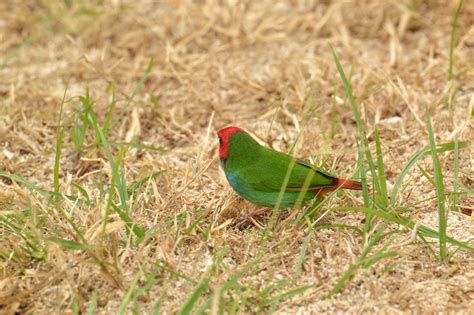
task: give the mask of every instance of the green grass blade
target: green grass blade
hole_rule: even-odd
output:
[[[70,240],[52,237],[48,237],[47,240],[58,244],[64,247],[74,250],[80,250],[87,251],[88,249],[88,247],[86,245]]]
[[[375,192],[379,192],[380,188],[375,169],[375,165],[369,147],[365,129],[351,89],[349,80],[347,78],[337,55],[332,45],[329,42],[329,47],[333,58],[345,88],[346,94],[351,104],[354,115],[359,132],[359,135],[361,143],[359,150],[362,149],[365,154],[369,169],[371,173]],[[368,192],[365,181],[363,181],[363,194],[365,202],[369,202],[371,200],[368,195]],[[365,232],[369,231],[372,225],[370,216],[366,216],[365,225],[366,223]],[[367,207],[372,205],[366,204]],[[361,169],[363,172],[364,170],[362,167]]]
[[[393,187],[391,197],[391,202],[394,203],[396,202],[398,195],[398,191],[402,183],[404,178],[407,174],[413,165],[415,165],[418,160],[424,156],[431,153],[431,148],[432,147],[428,146],[417,152],[410,160],[405,166],[396,180]],[[451,142],[440,144],[436,146],[436,152],[439,153],[454,150],[454,144],[455,143]],[[463,141],[458,143],[459,148],[466,148],[468,143]]]
[[[111,206],[119,216],[120,218],[127,226],[137,237],[140,242],[146,235],[146,234],[143,229],[141,229],[138,225],[134,223],[127,213],[117,206],[116,206],[112,201]]]
[[[104,123],[103,130],[104,134],[107,135],[112,117],[113,116],[113,112],[115,108],[116,102],[116,96],[115,89],[116,88],[112,87],[112,98],[110,106],[109,104],[109,109],[107,114],[106,119]]]
[[[101,144],[108,159],[112,170],[112,174],[110,182],[109,193],[105,209],[105,216],[102,229],[102,237],[104,240],[106,227],[108,220],[108,216],[111,205],[112,206],[115,187],[117,187],[119,191],[120,203],[123,211],[118,212],[119,216],[123,219],[124,213],[128,212],[127,203],[127,194],[126,192],[127,188],[124,182],[124,175],[119,174],[119,168],[122,164],[122,160],[127,148],[123,148],[120,150],[116,162],[114,159],[111,150],[110,144],[102,129],[99,125],[95,114],[90,108],[88,111],[88,117],[94,129],[97,139],[99,139]],[[129,225],[134,225],[133,231],[138,233],[144,237],[144,233],[137,226],[132,224],[130,219],[127,214],[128,220],[124,222]],[[118,207],[113,207],[117,211]]]
[[[330,298],[334,295],[341,291],[342,289],[345,285],[352,277],[359,268],[359,263],[354,263],[356,264],[352,264],[331,290],[326,296],[326,298]]]
[[[193,285],[197,285],[198,283],[198,282],[179,272],[174,270],[170,267],[166,266],[165,263],[160,261],[161,262],[156,263],[155,265],[159,268],[167,272],[171,275],[177,278],[185,280],[193,284]]]
[[[76,295],[75,294],[72,298],[71,309],[72,314],[74,315],[78,315],[80,314],[80,310],[78,300]]]
[[[211,313],[208,310],[211,308],[214,297],[215,299],[214,295],[211,295],[206,302],[205,302],[192,314],[198,315],[202,315]],[[221,314],[223,314],[222,311]]]
[[[127,146],[138,149],[150,151],[155,152],[167,152],[170,150],[169,149],[162,147],[158,147],[141,143],[136,140],[131,141],[133,142],[118,142],[110,141],[110,145],[111,145],[115,147],[120,147]]]
[[[151,180],[155,180],[154,179],[162,174],[168,170],[161,170],[159,171],[153,172],[153,173],[138,181],[131,185],[128,189],[128,194],[131,195],[136,194],[134,193],[140,189],[140,188]]]
[[[453,190],[452,205],[452,209],[453,211],[457,211],[459,210],[458,205],[458,201],[459,179],[459,145],[458,136],[456,132],[455,136],[454,147],[454,169],[453,171],[454,175]]]
[[[97,118],[95,114],[90,107],[87,112],[87,115],[90,122],[94,129],[96,137],[102,144],[104,151],[111,166],[113,169],[115,166],[115,164],[111,150],[109,142],[106,136],[103,132],[101,127],[99,125]]]
[[[86,314],[89,315],[94,315],[97,305],[97,291],[94,290],[93,294],[92,295],[91,299],[87,308]]]
[[[144,73],[137,84],[132,92],[131,96],[129,98],[127,103],[117,116],[111,126],[112,129],[115,128],[118,123],[123,117],[125,113],[131,104],[134,98],[139,91],[146,80],[150,74],[153,67],[154,62],[154,58],[150,58],[150,60]]]
[[[137,295],[146,294],[148,294],[151,288],[153,287],[157,280],[157,275],[159,268],[157,265],[153,265],[152,270],[149,274],[146,274],[145,272],[145,277],[146,281],[143,287],[140,287],[137,291]]]
[[[346,92],[346,94],[353,108],[353,110],[356,122],[360,132],[365,133],[365,130],[362,124],[362,121],[358,110],[355,101],[350,85],[350,84],[346,76],[338,57],[331,43],[329,43],[329,47],[333,58],[344,85]]]
[[[381,200],[386,207],[389,203],[387,189],[385,172],[384,169],[383,156],[381,148],[381,144],[379,136],[378,128],[376,126],[374,132],[374,137],[376,149],[377,163],[377,168],[378,176],[377,178],[379,190],[375,193],[380,196],[379,200]]]
[[[181,310],[177,313],[180,314],[185,315],[190,314],[194,306],[201,296],[205,294],[205,293],[209,288],[209,281],[211,280],[207,277],[201,280],[201,281],[194,291],[183,306]]]
[[[111,175],[109,190],[106,205],[105,207],[103,223],[102,228],[102,239],[104,240],[106,232],[106,227],[108,222],[108,218],[111,205],[112,207],[114,194],[116,184],[119,179],[115,161],[111,158],[110,163],[112,166],[112,177]],[[120,160],[124,156],[119,154],[118,158],[117,156],[117,160],[120,164]]]
[[[36,259],[42,259],[46,249],[41,248],[35,236],[28,235],[23,226],[25,222],[21,221],[15,223],[11,217],[4,216],[0,216],[0,230],[3,233],[13,234],[19,237],[25,241],[26,246],[22,246],[22,249],[30,256]],[[0,257],[2,257],[6,260],[13,258],[8,254],[6,255],[2,253],[2,250],[0,250]]]
[[[369,268],[378,261],[382,259],[387,258],[394,257],[398,255],[398,252],[396,251],[392,251],[388,252],[378,251],[377,253],[367,259],[363,266],[365,268]]]
[[[360,179],[362,184],[362,195],[365,207],[371,207],[370,197],[369,194],[368,190],[366,172],[367,174],[366,169],[364,166],[364,156],[361,141],[357,141],[358,153],[357,165],[357,169],[360,175]],[[371,215],[366,213],[365,218],[365,222],[369,222],[368,224],[364,224],[364,235],[367,235],[371,227],[370,220],[371,222]]]
[[[128,212],[128,206],[127,201],[129,198],[126,181],[125,172],[122,160],[128,150],[128,147],[127,147],[120,149],[119,153],[119,157],[116,159],[120,161],[120,163],[116,163],[117,170],[112,170],[117,172],[117,178],[121,178],[120,179],[117,184],[117,188],[120,196],[121,204],[122,209],[126,212]]]
[[[383,237],[384,233],[387,223],[384,223],[377,231],[362,251],[358,258],[356,262],[352,264],[336,284],[330,291],[326,296],[326,298],[329,298],[336,294],[340,292],[345,285],[353,276],[362,265],[367,256],[373,248]]]
[[[440,259],[443,261],[445,261],[448,255],[446,244],[447,222],[447,216],[445,208],[445,203],[444,186],[442,173],[441,166],[437,152],[436,147],[431,120],[428,109],[426,109],[426,116],[428,128],[430,146],[433,163],[435,179],[435,185],[437,193],[438,209],[439,235]]]
[[[27,38],[14,48],[9,51],[5,54],[3,59],[0,64],[0,70],[1,70],[7,66],[22,50],[28,47],[43,37],[45,34],[44,32],[40,32],[32,35]]]
[[[9,179],[20,183],[27,187],[28,189],[39,192],[40,194],[44,196],[53,195],[53,193],[44,189],[29,181],[20,176],[0,171],[0,177],[4,177]]]
[[[436,185],[435,181],[426,170],[417,163],[417,165],[416,163],[418,169],[422,174],[432,185],[434,188]]]
[[[330,139],[333,140],[338,130],[339,126],[339,116],[337,110],[337,104],[336,100],[337,94],[337,86],[335,83],[333,89],[333,94],[331,98],[331,122],[330,135]]]
[[[56,147],[55,162],[53,172],[53,181],[54,191],[55,193],[59,193],[59,179],[60,159],[60,155],[62,142],[64,135],[65,131],[65,127],[61,128],[61,123],[63,112],[64,104],[66,96],[67,90],[67,86],[66,89],[65,88],[60,108],[60,112],[58,117],[57,126],[57,131],[58,135],[56,143]]]
[[[90,206],[92,206],[92,204],[89,195],[85,189],[81,186],[78,184],[74,182],[72,182],[71,185],[72,186],[77,189],[80,193],[85,199],[87,204]]]
[[[88,111],[88,117],[94,129],[97,139],[99,139],[101,143],[110,165],[112,170],[111,186],[109,190],[109,200],[106,206],[106,213],[110,209],[110,205],[112,200],[114,188],[117,187],[119,191],[120,203],[124,211],[128,211],[127,200],[128,197],[124,174],[119,174],[119,168],[122,164],[121,162],[126,152],[127,147],[121,148],[116,162],[114,160],[111,149],[110,143],[107,138],[101,127],[99,126],[97,118],[94,112],[90,108]]]
[[[320,284],[309,284],[311,285],[306,285],[295,288],[285,292],[279,294],[275,296],[268,301],[266,303],[267,306],[272,306],[278,303],[280,300],[290,298],[299,294],[305,291],[318,285]]]
[[[379,241],[384,235],[384,232],[388,224],[388,222],[384,222],[382,226],[378,228],[373,237],[372,237],[367,245],[362,251],[360,255],[360,259],[359,260],[361,261],[365,259],[372,249]]]
[[[131,284],[129,289],[123,299],[118,309],[117,314],[122,315],[125,313],[127,305],[128,305],[135,291],[135,289],[140,278],[142,271],[142,269],[140,269],[135,276]],[[142,267],[143,269],[143,264]]]
[[[362,230],[355,226],[344,224],[321,224],[323,225],[319,225],[314,228],[317,231],[325,229],[333,229],[337,228],[342,229],[348,229],[352,230],[356,232],[362,237],[364,232]]]
[[[460,14],[463,2],[463,0],[459,0],[457,8],[452,20],[450,39],[449,54],[449,61],[448,76],[448,80],[450,80],[454,79],[453,67],[454,63],[454,53],[455,39],[455,35],[457,27],[457,21]]]
[[[299,254],[298,259],[295,266],[294,270],[295,274],[300,274],[302,269],[302,267],[304,260],[307,251],[308,245],[310,241],[314,236],[314,230],[311,230],[305,238]]]
[[[409,229],[413,229],[415,226],[415,222],[405,217],[389,212],[388,209],[380,210],[372,208],[358,207],[338,207],[333,209],[335,211],[341,210],[342,211],[347,211],[365,213],[369,213],[373,215],[381,218],[387,221],[399,224]],[[439,232],[423,225],[418,225],[418,235],[423,236],[439,239]],[[456,240],[450,237],[446,237],[446,241],[451,244],[469,251],[474,253],[474,248],[465,242]]]
[[[160,314],[161,304],[162,306],[162,302],[163,301],[159,300],[153,305],[152,312],[152,314],[154,315],[158,315]]]
[[[286,85],[280,97],[277,107],[276,107],[271,119],[270,124],[268,128],[265,141],[268,141],[270,136],[271,131],[273,127],[274,122],[284,103],[286,96],[288,92],[288,85]],[[266,143],[267,145],[269,144],[267,143]]]

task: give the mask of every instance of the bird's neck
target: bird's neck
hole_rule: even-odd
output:
[[[259,153],[262,148],[262,146],[255,141],[251,136],[245,133],[238,133],[233,136],[230,140],[230,144],[227,157],[221,160],[224,168],[243,167],[254,163],[257,161]]]

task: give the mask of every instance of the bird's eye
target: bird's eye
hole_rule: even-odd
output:
[[[219,136],[219,143],[222,144],[222,140]]]

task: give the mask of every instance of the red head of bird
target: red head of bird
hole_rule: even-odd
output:
[[[218,134],[219,140],[219,157],[222,159],[227,157],[229,148],[230,141],[230,137],[234,135],[235,133],[244,131],[240,128],[235,126],[228,126],[218,131],[217,136]]]

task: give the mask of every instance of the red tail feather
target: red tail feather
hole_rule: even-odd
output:
[[[335,190],[339,188],[346,189],[358,190],[362,190],[362,183],[356,181],[337,178],[335,178],[336,185],[328,186],[325,187],[314,191],[315,195],[319,197],[320,197],[324,196],[327,191]]]
[[[331,189],[336,189],[340,187],[340,188],[344,189],[361,190],[362,190],[362,183],[357,181],[342,179],[338,178],[337,181],[337,185],[331,187],[334,187]]]

